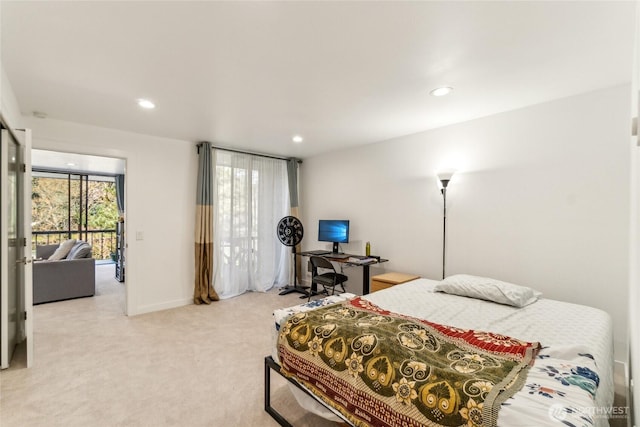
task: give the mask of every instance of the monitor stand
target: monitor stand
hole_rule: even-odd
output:
[[[343,253],[339,251],[339,243],[337,242],[333,242],[332,254],[343,254]]]

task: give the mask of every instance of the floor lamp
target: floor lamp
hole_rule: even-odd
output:
[[[454,173],[455,172],[449,171],[447,172],[441,172],[437,174],[438,180],[439,181],[441,194],[443,195],[443,229],[442,262],[442,279],[445,279],[446,253],[446,220],[447,216],[446,205],[446,199],[447,187]]]

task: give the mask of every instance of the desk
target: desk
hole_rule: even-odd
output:
[[[331,254],[321,255],[317,255],[311,252],[301,252],[297,254],[304,257],[321,256],[331,261],[346,264],[350,266],[355,266],[363,268],[363,295],[369,294],[370,290],[370,266],[379,264],[389,261],[386,259],[382,259],[382,258],[378,261],[373,263],[363,264],[352,263],[348,261],[348,258],[352,256],[359,256],[357,255],[353,255],[345,254],[341,256],[345,258],[336,258],[331,256]],[[313,283],[312,284],[310,291],[313,295],[317,294],[317,285]],[[312,273],[314,276],[317,272],[316,270],[314,266]]]

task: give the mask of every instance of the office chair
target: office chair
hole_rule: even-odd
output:
[[[335,294],[335,288],[338,284],[342,287],[342,291],[345,292],[344,284],[349,278],[343,274],[337,273],[332,263],[323,257],[317,256],[311,256],[310,261],[316,274],[312,276],[312,283],[318,284],[322,285],[324,289],[323,292],[328,295],[328,288],[332,289],[331,295]],[[331,271],[321,274],[317,273],[319,268],[329,270]],[[313,292],[309,292],[309,296],[308,300],[309,302]]]

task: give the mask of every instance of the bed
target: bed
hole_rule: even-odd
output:
[[[396,313],[411,319],[426,319],[432,323],[468,330],[490,332],[529,343],[533,350],[530,361],[525,361],[519,365],[524,373],[519,389],[503,401],[497,398],[494,425],[514,427],[555,425],[584,426],[608,426],[607,414],[613,403],[613,345],[611,320],[608,314],[598,309],[542,298],[521,308],[484,300],[437,292],[433,290],[441,283],[423,278],[360,297],[345,294],[274,312],[275,320],[273,358],[275,367],[282,365],[283,337],[275,330],[289,324],[298,313],[334,309],[345,304],[371,305],[374,309]],[[307,410],[328,419],[347,422],[352,425],[395,425],[400,418],[387,422],[363,413],[345,402],[345,396],[337,396],[337,401],[329,401],[329,393],[322,393],[326,383],[314,387],[315,382],[304,375],[300,378],[290,372],[285,372],[305,393],[292,386],[296,400]],[[417,422],[412,425],[462,425],[473,427],[480,423],[470,415],[476,402],[472,398],[465,401],[458,396],[458,401],[449,400],[460,407],[462,417],[457,418],[463,422],[454,423],[444,417],[441,424],[436,420]],[[407,412],[412,403],[422,397],[414,393],[403,401],[398,394],[382,397],[381,405]],[[403,385],[399,379],[395,383],[394,390]],[[356,374],[352,381],[361,381]],[[342,392],[352,395],[354,390]]]

